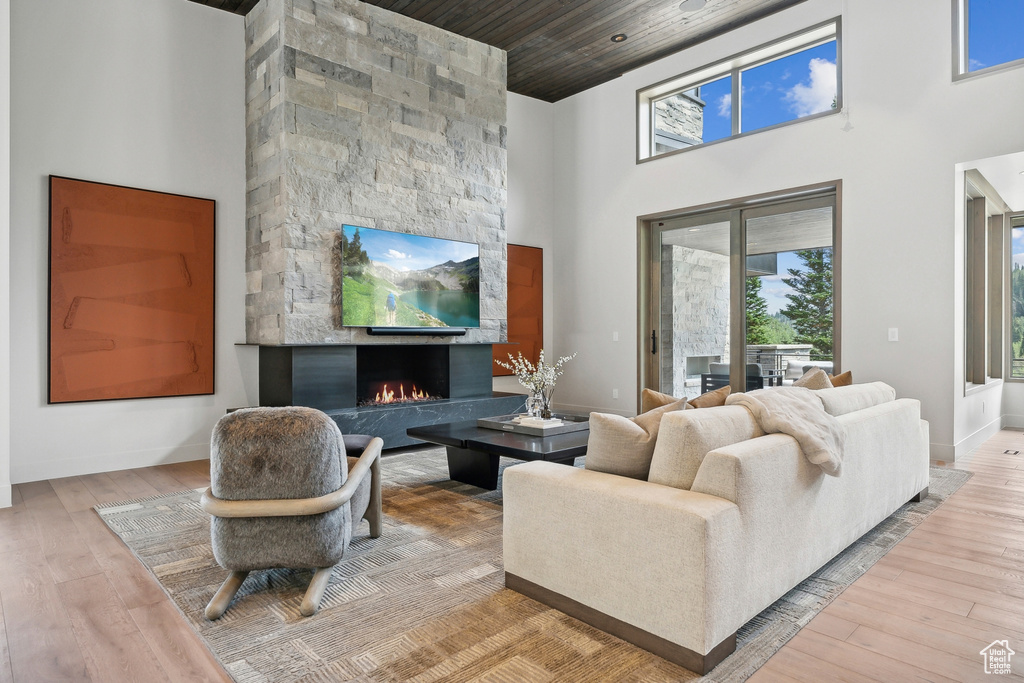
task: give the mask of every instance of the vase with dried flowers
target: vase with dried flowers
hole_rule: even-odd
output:
[[[530,395],[527,401],[527,414],[532,417],[551,418],[551,401],[556,379],[563,374],[562,366],[575,357],[576,353],[559,358],[554,364],[549,364],[545,361],[544,350],[541,349],[536,366],[523,356],[521,351],[516,358],[509,354],[509,362],[494,360],[498,365],[512,371],[518,379],[519,383],[529,390]]]

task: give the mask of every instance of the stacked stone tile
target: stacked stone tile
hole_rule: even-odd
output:
[[[343,223],[479,243],[481,329],[471,331],[461,341],[497,342],[506,340],[506,59],[505,52],[355,0],[263,0],[246,16],[247,228],[247,342],[277,344],[366,341],[363,329],[341,327],[341,288],[338,244]]]
[[[712,358],[728,362],[730,337],[730,307],[729,256],[675,245],[662,245],[661,322],[661,387],[670,387],[672,395],[694,397],[699,394],[699,386],[685,387],[687,359],[691,357]]]

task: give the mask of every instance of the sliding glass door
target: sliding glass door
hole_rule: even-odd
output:
[[[725,210],[688,213],[647,221],[647,302],[648,346],[640,356],[645,385],[676,396],[693,397],[729,384],[734,392],[790,383],[813,364],[833,373],[838,363],[836,188],[802,197],[751,202]]]

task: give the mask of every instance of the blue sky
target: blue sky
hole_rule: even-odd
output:
[[[1024,228],[1014,228],[1012,231],[1012,266],[1019,266],[1024,267]]]
[[[794,291],[782,281],[782,277],[789,277],[788,268],[803,270],[802,263],[795,252],[778,253],[777,268],[778,275],[761,276],[761,295],[767,303],[768,312],[773,314],[778,312],[789,304],[789,300],[785,297],[785,293],[790,293]]]
[[[1024,58],[1024,0],[970,0],[968,16],[968,44],[969,70],[976,70],[1014,60]]]
[[[835,81],[836,43],[833,41],[742,72],[742,94],[741,127],[744,132],[776,124],[830,108],[836,92]],[[700,96],[707,104],[704,113],[704,142],[729,136],[731,132],[731,76],[701,86]]]
[[[361,244],[372,261],[385,264],[400,271],[426,269],[450,260],[457,262],[478,256],[478,246],[475,244],[361,227],[359,231]],[[343,229],[347,239],[351,240],[355,233],[356,227],[344,224]]]

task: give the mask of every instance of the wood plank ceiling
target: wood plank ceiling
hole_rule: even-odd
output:
[[[804,0],[705,0],[641,0],[512,0],[500,3],[487,0],[367,0],[368,3],[500,48],[508,53],[508,90],[550,102],[554,102],[616,78],[626,72],[799,3]],[[256,0],[191,0],[209,6],[244,15],[256,4]],[[628,39],[616,44],[610,37],[624,33]]]

